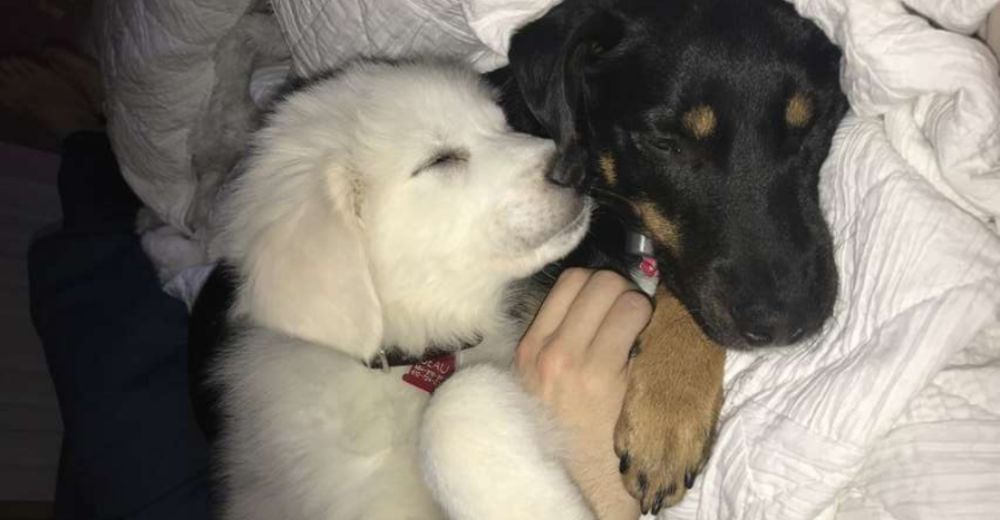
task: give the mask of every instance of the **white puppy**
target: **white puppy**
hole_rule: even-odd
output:
[[[240,331],[214,372],[223,389],[224,430],[220,442],[225,519],[404,519],[461,518],[588,518],[591,513],[549,449],[551,438],[542,413],[506,373],[522,326],[507,311],[516,282],[569,252],[585,235],[591,203],[573,191],[547,182],[543,176],[555,153],[552,142],[509,131],[502,112],[476,74],[457,65],[417,62],[401,64],[360,63],[298,91],[279,104],[256,137],[243,174],[233,181],[221,208],[217,253],[239,273],[237,297],[230,319]],[[412,367],[369,368],[392,357],[423,356],[428,348],[455,349],[476,345],[457,354],[459,369],[474,364],[499,366],[463,370],[433,396],[401,379]]]

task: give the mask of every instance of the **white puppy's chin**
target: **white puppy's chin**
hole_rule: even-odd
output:
[[[528,276],[538,271],[548,264],[564,257],[575,249],[583,239],[588,231],[594,202],[588,197],[583,197],[577,213],[563,226],[558,228],[539,245],[527,252],[515,262],[517,272],[516,276]]]

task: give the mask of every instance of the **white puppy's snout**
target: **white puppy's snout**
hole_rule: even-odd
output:
[[[542,139],[543,143],[540,147],[535,143],[535,153],[530,155],[534,161],[528,165],[524,174],[544,184],[545,189],[552,188],[559,188],[582,192],[586,179],[585,173],[582,168],[582,162],[578,156],[578,151],[573,151],[568,155],[558,152],[554,142]],[[538,141],[537,137],[531,140]]]

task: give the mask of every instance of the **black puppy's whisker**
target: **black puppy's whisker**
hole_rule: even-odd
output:
[[[592,188],[590,193],[595,202],[597,203],[595,212],[610,217],[622,224],[627,228],[636,228],[641,227],[638,213],[633,201],[619,194],[600,188]]]
[[[548,265],[540,271],[534,276],[544,277],[550,281],[554,282],[562,272],[561,266],[555,265]]]
[[[840,317],[833,313],[828,319],[828,321],[825,327],[836,329],[841,327],[841,322]]]
[[[591,189],[591,194],[595,200],[601,206],[628,214],[635,215],[636,211],[633,203],[630,199],[612,191],[595,187]]]

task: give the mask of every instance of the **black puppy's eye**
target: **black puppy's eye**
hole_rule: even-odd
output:
[[[468,161],[468,154],[466,151],[457,149],[445,149],[436,153],[427,161],[420,166],[412,175],[415,176],[429,169],[439,168],[452,166],[463,163]]]
[[[653,139],[653,145],[666,152],[673,154],[679,154],[681,151],[680,142],[678,138],[673,136],[661,136]]]
[[[622,42],[625,36],[625,22],[609,14],[606,14],[601,17],[602,23],[598,24],[594,24],[586,29],[587,33],[585,42],[587,53],[592,57],[601,57],[604,55],[616,50]]]

